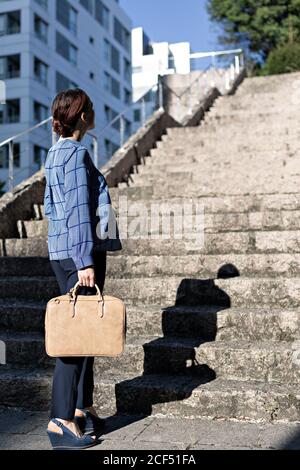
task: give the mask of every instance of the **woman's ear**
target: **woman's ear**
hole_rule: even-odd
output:
[[[82,112],[81,115],[81,120],[85,123],[87,123],[87,117],[85,112]]]

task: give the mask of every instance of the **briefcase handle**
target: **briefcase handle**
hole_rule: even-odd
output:
[[[75,306],[77,298],[76,294],[78,289],[80,285],[78,280],[75,285],[71,288],[69,292],[71,311],[72,316],[74,319],[75,313]],[[100,314],[101,318],[103,317],[104,313],[104,299],[102,294],[97,284],[95,284],[95,286],[98,296],[98,305],[101,301],[101,309]]]
[[[71,288],[69,292],[72,298],[76,295],[78,288],[81,287],[79,281],[77,281],[75,285]],[[98,300],[102,300],[104,303],[104,299],[102,294],[97,284],[95,282],[95,286],[98,296],[100,299]]]

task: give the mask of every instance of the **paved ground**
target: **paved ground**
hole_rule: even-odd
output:
[[[163,418],[145,417],[147,418],[121,417],[114,416],[107,419],[107,429],[100,439],[99,445],[92,449],[97,450],[172,450],[217,449],[300,449],[300,424],[264,424],[206,420],[202,419]],[[36,450],[51,449],[45,430],[48,415],[16,410],[0,410],[0,450],[9,449],[16,450],[31,449]]]

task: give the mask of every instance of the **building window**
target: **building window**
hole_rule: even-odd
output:
[[[132,80],[132,76],[131,65],[130,61],[125,58],[124,59],[123,74],[126,81],[131,84]]]
[[[104,60],[115,72],[120,73],[120,53],[118,49],[114,46],[106,39],[104,39]]]
[[[143,32],[143,55],[152,55],[153,53],[153,48],[150,42],[150,40],[148,36]]]
[[[95,0],[95,19],[107,30],[109,30],[109,19],[110,13],[108,8],[103,4],[101,0]]]
[[[70,4],[67,0],[56,0],[56,17],[59,22],[75,35],[77,34],[77,12]]]
[[[0,104],[0,124],[5,124],[16,123],[20,122],[20,99],[12,99],[6,101],[6,104]]]
[[[109,106],[105,105],[104,106],[104,111],[105,121],[107,125],[111,120],[111,108]]]
[[[49,117],[48,112],[48,107],[38,102],[34,101],[34,121],[35,123],[39,123],[44,120],[45,120]]]
[[[0,36],[3,35],[17,34],[21,32],[21,20],[20,11],[11,11],[13,12],[1,13],[0,16]]]
[[[120,99],[120,84],[115,78],[111,77],[111,94],[117,98]]]
[[[135,109],[134,112],[134,121],[136,122],[140,122],[141,120],[141,113],[140,109]]]
[[[106,39],[104,39],[104,59],[107,64],[110,64],[110,60],[111,48],[110,42]]]
[[[34,75],[35,79],[42,83],[43,85],[47,86],[48,76],[48,66],[44,62],[39,59],[35,57],[34,60]]]
[[[9,166],[9,147],[10,146],[7,145],[0,147],[0,168],[6,168],[6,170]],[[13,143],[13,153],[14,167],[20,167],[20,144],[18,143]]]
[[[41,18],[37,15],[35,15],[34,20],[34,29],[36,37],[42,41],[42,42],[47,43],[48,31],[48,24]]]
[[[35,0],[36,3],[40,5],[43,9],[47,10],[48,8],[48,0]]]
[[[127,105],[131,105],[132,103],[132,98],[131,91],[130,91],[125,88],[124,89],[124,103]]]
[[[69,79],[59,72],[56,72],[56,92],[58,93],[64,90],[76,88],[79,86],[76,83]]]
[[[94,14],[93,1],[94,0],[80,0],[80,4],[91,14],[93,15]]]
[[[0,57],[0,80],[2,80],[16,78],[20,77],[20,56],[19,54],[17,55],[12,55],[8,56]]]
[[[115,16],[114,19],[114,38],[129,52],[130,52],[131,46],[131,37],[130,33],[120,22]]]
[[[34,145],[34,155],[33,157],[34,163],[38,165],[38,167],[40,167],[45,164],[46,156],[47,158],[48,151],[47,149],[37,145]]]
[[[118,73],[120,73],[120,54],[117,48],[115,48],[112,44],[111,49],[111,65],[112,69],[116,71]]]
[[[129,120],[125,119],[125,136],[128,138],[131,134],[131,122]]]
[[[104,72],[104,89],[109,92],[111,92],[111,76],[106,72]]]
[[[56,34],[56,52],[67,60],[74,65],[77,65],[77,48],[66,39],[62,34],[57,31]]]

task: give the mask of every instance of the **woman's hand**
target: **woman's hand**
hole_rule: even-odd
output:
[[[95,286],[95,274],[94,269],[93,267],[89,267],[89,268],[78,270],[78,276],[79,284],[80,286],[93,287]]]

